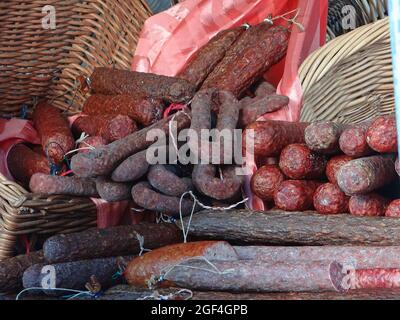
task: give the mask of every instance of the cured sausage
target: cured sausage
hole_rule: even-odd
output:
[[[73,132],[76,136],[80,136],[84,132],[91,136],[100,136],[104,138],[108,143],[121,139],[134,132],[138,130],[137,124],[133,120],[127,116],[121,115],[99,115],[95,116],[82,116],[78,118],[73,122],[72,127]]]
[[[340,214],[349,212],[349,197],[344,194],[336,184],[328,183],[324,184],[317,188],[313,200],[314,206],[318,213],[323,214]]]
[[[254,193],[257,196],[264,201],[270,202],[274,200],[274,196],[275,192],[281,184],[286,178],[282,172],[277,165],[266,165],[257,170],[257,172],[251,177],[251,189]]]
[[[172,196],[179,197],[186,192],[191,190],[192,184],[190,179],[182,178],[179,177],[174,173],[169,170],[163,165],[155,165],[151,167],[149,172],[147,176],[148,181],[154,189],[155,189],[166,195]]]
[[[194,56],[180,72],[177,76],[193,84],[197,88],[199,88],[207,77],[224,57],[227,51],[235,42],[245,30],[243,26],[235,28],[221,31],[206,44],[197,51]]]
[[[107,145],[107,142],[103,137],[99,136],[91,136],[89,137],[88,137],[83,141],[79,144],[79,153],[87,153],[92,149],[100,148],[101,147]]]
[[[132,197],[135,203],[141,207],[145,209],[161,213],[175,217],[180,215],[180,202],[181,204],[182,216],[190,215],[192,210],[197,211],[201,208],[194,208],[193,210],[194,205],[193,201],[186,199],[182,199],[182,200],[178,197],[167,196],[152,190],[150,184],[146,182],[140,182],[133,186],[132,191]]]
[[[90,88],[96,93],[110,95],[128,95],[142,97],[151,97],[155,99],[168,101],[174,103],[188,103],[195,93],[195,87],[187,81],[182,79],[147,73],[125,70],[121,70],[102,67],[95,68],[90,78]]]
[[[75,145],[75,141],[66,118],[62,115],[60,110],[46,102],[40,102],[36,107],[33,114],[33,122],[40,138],[43,149],[46,155],[56,164],[60,164],[64,159],[65,154],[74,149]]]
[[[372,122],[365,122],[365,123],[354,125],[344,130],[340,137],[339,141],[340,149],[347,155],[353,157],[362,157],[370,155],[374,152],[369,146],[367,142],[367,131],[369,126]]]
[[[326,157],[313,152],[304,144],[291,144],[284,148],[281,154],[280,158],[279,165],[283,173],[290,178],[298,180],[303,179],[318,179],[324,177],[327,161]]]
[[[400,217],[400,200],[398,199],[391,201],[387,208],[385,214],[385,216],[390,217]]]
[[[96,189],[101,198],[109,202],[122,201],[131,199],[131,185],[125,183],[121,183],[109,181],[104,178],[96,178]]]
[[[112,115],[124,115],[128,116],[141,125],[148,126],[162,119],[162,116],[164,107],[162,101],[154,98],[145,98],[133,95],[110,95],[94,94],[87,99],[83,107],[83,112],[88,115],[94,115],[98,116],[107,114]]]
[[[322,183],[314,181],[296,180],[286,180],[279,186],[275,193],[274,197],[275,205],[280,209],[287,211],[304,211],[313,209],[313,197],[316,190]]]
[[[198,191],[207,196],[217,200],[228,200],[233,199],[239,195],[243,181],[243,177],[236,174],[236,170],[237,168],[233,166],[229,166],[222,169],[223,179],[216,177],[217,167],[212,165],[198,164],[200,165],[195,165],[192,175],[193,184]]]
[[[120,164],[113,172],[111,176],[112,180],[116,182],[127,182],[136,181],[141,178],[147,173],[150,166],[148,162],[146,157],[147,153],[147,150],[143,150],[129,157]]]
[[[377,156],[374,156],[357,159],[351,161],[341,167],[337,174],[337,181],[339,186],[346,194],[351,195],[363,194],[371,192],[391,183],[397,177],[394,167],[394,158],[391,156],[386,156],[381,155]]]
[[[328,161],[326,169],[326,175],[329,181],[333,184],[337,184],[337,173],[340,169],[341,167],[354,159],[355,158],[345,155],[340,155],[338,156],[333,157]]]
[[[344,130],[349,129],[349,125],[335,123],[333,122],[318,122],[309,125],[305,131],[305,141],[308,147],[312,150],[316,152],[327,154],[336,154],[340,152],[339,141],[340,137]]]
[[[238,98],[258,80],[269,68],[280,60],[285,56],[288,45],[290,33],[288,29],[281,26],[271,26],[267,21],[250,28],[245,32],[241,36],[226,54],[224,58],[207,78],[203,84],[202,89],[215,88],[230,92]]]
[[[7,163],[9,170],[13,177],[25,186],[29,186],[29,181],[33,174],[38,173],[50,174],[50,166],[49,162],[45,156],[32,150],[24,144],[18,144],[10,149],[7,159]]]
[[[255,122],[247,127],[245,131],[253,130],[254,136],[250,138],[246,134],[244,136],[244,147],[251,146],[254,141],[254,152],[257,157],[274,157],[279,156],[282,151],[288,144],[305,143],[304,134],[305,128],[309,125],[306,123],[298,123],[282,121],[271,121],[263,121]],[[250,139],[250,141],[246,140]]]
[[[397,152],[398,147],[397,142],[397,137],[396,120],[394,116],[382,116],[375,119],[372,123],[367,132],[367,142],[370,147],[374,150],[381,153],[386,153]]]
[[[130,156],[147,148],[158,140],[159,136],[155,136],[149,137],[149,132],[164,132],[165,134],[169,133],[170,127],[170,121],[173,121],[176,126],[178,132],[181,130],[190,126],[190,115],[186,109],[183,111],[179,112],[172,116],[159,121],[151,126],[131,134],[124,138],[116,141],[104,147],[92,151],[86,154],[78,154],[72,157],[71,162],[71,167],[75,174],[82,177],[86,177],[107,176],[124,160]]]
[[[36,173],[31,177],[29,185],[30,188],[33,193],[38,193],[48,195],[68,195],[72,196],[93,197],[97,197],[98,195],[96,188],[96,184],[94,180],[88,179],[82,179],[77,177],[61,176],[54,176],[41,173]]]
[[[371,194],[353,196],[350,198],[349,205],[349,210],[352,215],[361,216],[384,216],[389,201],[383,197],[379,195],[374,193],[369,193]]]

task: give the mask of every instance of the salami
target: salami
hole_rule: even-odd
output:
[[[322,185],[318,187],[314,195],[313,200],[314,206],[318,213],[323,214],[340,214],[349,212],[349,197],[344,194],[337,185],[329,183]]]
[[[379,195],[374,193],[369,193],[371,194],[353,196],[350,198],[349,205],[349,210],[352,215],[361,216],[384,216],[389,201],[383,197]]]
[[[54,176],[41,173],[36,173],[31,177],[29,185],[30,188],[33,193],[38,193],[48,195],[68,195],[72,196],[93,197],[97,197],[98,195],[96,188],[96,184],[94,180],[88,179],[82,179],[77,177],[61,176]]]
[[[233,166],[229,166],[222,169],[223,179],[216,177],[217,167],[212,165],[198,164],[200,165],[195,165],[192,175],[193,184],[198,191],[207,196],[217,200],[228,200],[233,199],[239,195],[243,181],[243,177],[236,175],[236,170],[237,168]]]
[[[394,116],[382,116],[375,119],[372,123],[367,132],[367,142],[370,147],[374,150],[380,153],[386,153],[397,152],[398,145],[397,144],[397,137],[396,120]]]
[[[228,91],[238,98],[248,89],[273,65],[284,57],[288,46],[288,42],[290,34],[288,29],[281,26],[271,26],[267,21],[250,28],[245,32],[241,36],[226,54],[224,58],[207,78],[203,84],[202,89],[213,88],[217,88],[221,90]]]
[[[155,165],[151,167],[149,172],[147,176],[149,182],[153,188],[157,190],[166,195],[172,196],[179,197],[186,192],[191,190],[192,184],[190,179],[182,178],[179,177],[174,173],[169,170],[163,165]]]
[[[274,201],[274,196],[275,192],[283,181],[286,179],[284,175],[281,171],[277,165],[266,165],[257,170],[257,172],[251,177],[251,189],[254,193],[257,196],[264,201],[270,202]]]
[[[288,144],[305,143],[304,134],[305,128],[309,125],[306,123],[299,123],[280,121],[271,121],[263,121],[255,122],[247,127],[246,131],[249,130],[253,130],[254,137],[250,138],[244,137],[244,146],[252,145],[254,141],[254,152],[257,157],[274,157],[279,156],[282,151]],[[253,141],[247,141],[247,139],[255,140]]]
[[[304,144],[291,144],[284,148],[281,154],[280,158],[279,165],[283,173],[290,178],[299,180],[302,179],[318,179],[324,177],[327,161],[326,157],[313,152]]]
[[[369,126],[372,122],[365,122],[365,123],[354,125],[344,130],[341,135],[339,141],[340,149],[347,155],[353,157],[362,157],[370,155],[374,152],[369,146],[367,142],[367,131]]]
[[[109,143],[121,139],[134,132],[138,130],[137,124],[131,119],[127,116],[121,115],[100,115],[96,116],[82,116],[78,118],[73,122],[72,127],[73,132],[76,136],[80,136],[84,132],[91,136],[100,136],[105,139]]]
[[[398,199],[391,201],[387,208],[385,214],[385,216],[390,217],[400,217],[400,200]]]
[[[337,174],[341,167],[354,159],[355,158],[348,156],[344,155],[340,155],[338,156],[333,157],[328,161],[326,169],[326,175],[329,181],[333,184],[337,184]]]
[[[114,182],[108,180],[104,178],[96,178],[96,189],[101,198],[109,202],[121,201],[126,200],[131,200],[131,186],[130,184]]]
[[[394,158],[391,156],[384,156],[380,155],[378,156],[374,156],[353,160],[342,166],[337,174],[338,185],[346,194],[351,195],[363,194],[371,192],[391,183],[397,177],[394,167]]]
[[[315,181],[295,180],[286,180],[279,186],[275,193],[274,197],[275,205],[280,209],[287,211],[304,211],[313,209],[313,196],[316,190],[321,184],[321,183]]]
[[[123,115],[128,116],[141,125],[148,126],[162,119],[162,116],[164,107],[162,101],[154,98],[145,98],[133,95],[112,95],[92,94],[86,101],[83,107],[83,112],[88,115],[98,116],[101,115]]]
[[[351,274],[350,289],[385,289],[400,288],[400,269],[398,268],[382,269],[384,268],[377,268],[375,269],[360,269],[356,270]]]
[[[199,88],[207,77],[224,57],[227,51],[235,42],[245,30],[243,26],[235,28],[221,31],[205,45],[197,51],[195,55],[179,73],[178,77],[192,83],[197,88]]]
[[[62,115],[60,110],[53,106],[45,102],[40,102],[36,107],[33,114],[33,122],[40,138],[43,149],[46,155],[56,164],[60,164],[64,159],[64,155],[75,148],[75,141],[71,132],[67,119]]]
[[[116,182],[127,182],[136,181],[144,176],[147,172],[150,166],[146,158],[147,150],[143,150],[129,157],[120,164],[113,172],[111,176],[112,180]]]
[[[305,140],[308,147],[312,150],[316,152],[327,154],[335,154],[340,153],[339,141],[341,134],[350,126],[331,122],[318,122],[309,125],[305,131]]]
[[[50,174],[50,167],[49,163],[47,159],[43,153],[38,153],[32,150],[24,144],[18,144],[10,149],[7,159],[7,163],[9,170],[13,177],[25,186],[29,185],[30,178],[36,173]]]
[[[128,95],[142,97],[149,97],[174,103],[186,103],[190,101],[194,95],[195,91],[195,86],[182,79],[147,73],[126,70],[122,70],[101,67],[95,68],[90,78],[90,88],[96,93],[110,95]]]

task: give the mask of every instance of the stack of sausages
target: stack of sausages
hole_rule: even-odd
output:
[[[274,121],[256,122],[247,127],[255,131],[254,143],[256,159],[261,166],[253,176],[251,182],[252,191],[270,207],[274,205],[280,209],[287,211],[302,211],[315,210],[321,214],[337,214],[348,213],[359,216],[379,216],[398,217],[400,212],[399,194],[392,190],[396,190],[398,159],[395,163],[397,150],[397,137],[396,124],[394,115],[376,117],[376,119],[360,124],[341,124],[332,122],[302,123],[294,123]]]

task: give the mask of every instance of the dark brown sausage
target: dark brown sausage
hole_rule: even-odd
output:
[[[313,209],[313,197],[316,190],[322,183],[314,181],[296,180],[287,180],[282,183],[278,188],[275,193],[274,197],[275,205],[280,209],[287,211],[304,211]]]
[[[14,178],[25,186],[29,186],[29,181],[33,174],[38,173],[50,174],[50,165],[48,159],[42,154],[36,152],[32,150],[24,144],[18,144],[10,149],[7,159],[7,164],[10,172]]]
[[[281,154],[280,158],[279,165],[283,173],[287,176],[292,179],[298,180],[303,179],[319,179],[324,177],[327,161],[326,157],[311,151],[305,144],[291,144],[284,148]]]
[[[246,128],[246,131],[253,130],[254,134],[254,152],[257,157],[274,157],[279,156],[282,150],[289,144],[301,143],[305,143],[304,134],[305,128],[309,125],[306,123],[298,123],[282,121],[260,121],[252,124]],[[245,135],[244,140],[244,146],[252,145],[253,139]]]
[[[257,170],[257,172],[251,177],[251,189],[254,193],[257,196],[264,201],[268,201],[269,202],[274,201],[274,196],[275,192],[281,184],[286,178],[282,172],[277,165],[266,165]]]
[[[143,150],[129,157],[120,164],[113,172],[111,176],[112,180],[116,182],[127,182],[136,181],[141,178],[147,173],[150,166],[146,158],[147,150]]]
[[[84,132],[91,136],[100,136],[104,138],[108,143],[121,139],[134,132],[138,130],[137,124],[133,120],[127,116],[123,115],[99,115],[95,116],[82,116],[78,118],[73,122],[72,127],[73,132],[75,136],[80,136]]]
[[[192,83],[197,88],[199,88],[207,77],[224,57],[227,51],[245,30],[243,26],[235,28],[221,31],[206,44],[197,51],[193,57],[181,71],[179,72],[178,77]]]
[[[338,156],[333,157],[328,161],[326,169],[326,175],[330,183],[337,184],[337,173],[343,165],[344,165],[353,160],[354,160],[354,158],[346,155],[340,155]]]
[[[141,97],[151,97],[155,99],[164,100],[175,103],[187,103],[194,95],[195,91],[195,87],[185,80],[177,78],[147,73],[125,70],[121,70],[101,67],[95,68],[90,78],[90,87],[95,93],[113,95],[129,95]]]
[[[192,186],[190,179],[180,178],[174,173],[169,170],[163,165],[155,165],[151,167],[147,176],[148,181],[153,188],[166,195],[172,196],[179,197],[186,192],[191,190]]]
[[[96,187],[97,191],[101,198],[109,202],[122,201],[131,199],[131,185],[126,183],[121,183],[109,181],[104,178],[96,178]]]
[[[398,199],[391,201],[387,208],[385,214],[385,216],[390,217],[400,217],[400,200]]]
[[[349,205],[349,210],[352,215],[361,216],[384,216],[389,201],[383,197],[379,195],[374,193],[369,193],[371,194],[353,196],[350,198]]]
[[[311,124],[306,128],[305,133],[305,140],[308,147],[312,150],[316,152],[327,154],[335,154],[340,153],[339,141],[340,137],[344,130],[349,129],[349,125],[335,123],[333,122],[318,122]]]
[[[271,26],[267,21],[260,24],[250,28],[245,32],[241,36],[226,54],[224,58],[208,77],[203,84],[202,89],[215,88],[233,93],[238,98],[249,88],[273,65],[286,55],[290,33],[288,29],[281,26]]]
[[[320,186],[315,192],[313,200],[314,206],[318,213],[323,214],[340,214],[349,212],[349,197],[342,192],[336,184],[328,183]]]
[[[29,185],[30,188],[33,193],[38,193],[48,195],[68,195],[72,196],[93,197],[97,197],[98,195],[96,188],[96,184],[94,180],[90,179],[82,179],[77,177],[59,176],[54,176],[41,173],[35,173],[31,178]]]
[[[373,153],[372,149],[368,146],[367,139],[367,131],[369,126],[372,122],[365,122],[365,123],[354,125],[344,130],[340,137],[339,141],[340,149],[347,155],[353,157],[362,157],[370,155]]]
[[[369,128],[367,132],[367,142],[372,149],[380,153],[386,153],[397,152],[398,147],[397,142],[397,137],[396,120],[394,116],[382,116],[375,119]]]
[[[44,152],[56,164],[60,164],[64,159],[65,154],[75,148],[75,141],[71,132],[67,119],[62,115],[60,110],[53,106],[45,102],[40,102],[36,107],[33,114],[34,125],[39,135]]]
[[[94,94],[87,99],[83,107],[83,112],[88,115],[103,115],[107,114],[114,115],[125,115],[130,117],[135,121],[145,126],[148,126],[162,119],[162,116],[164,107],[162,101],[152,98],[144,98],[139,96],[129,95],[110,95]]]
[[[390,155],[385,156],[381,155],[377,156],[374,156],[357,159],[351,161],[341,167],[337,174],[337,181],[339,186],[346,194],[351,195],[363,194],[371,192],[391,183],[397,176],[394,167],[394,158]]]

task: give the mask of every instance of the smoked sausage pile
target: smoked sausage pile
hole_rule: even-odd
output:
[[[398,173],[398,159],[396,163],[397,143],[396,123],[394,115],[379,117],[360,124],[340,124],[332,122],[300,123],[293,123],[278,121],[265,121],[255,122],[246,128],[254,130],[254,146],[256,161],[261,166],[251,179],[251,187],[254,194],[264,201],[269,208],[275,206],[284,211],[300,211],[315,210],[321,214],[335,214],[348,213],[358,216],[380,216],[397,217],[400,209],[399,202],[400,195],[397,190]],[[267,157],[279,157],[278,164],[271,165]]]

